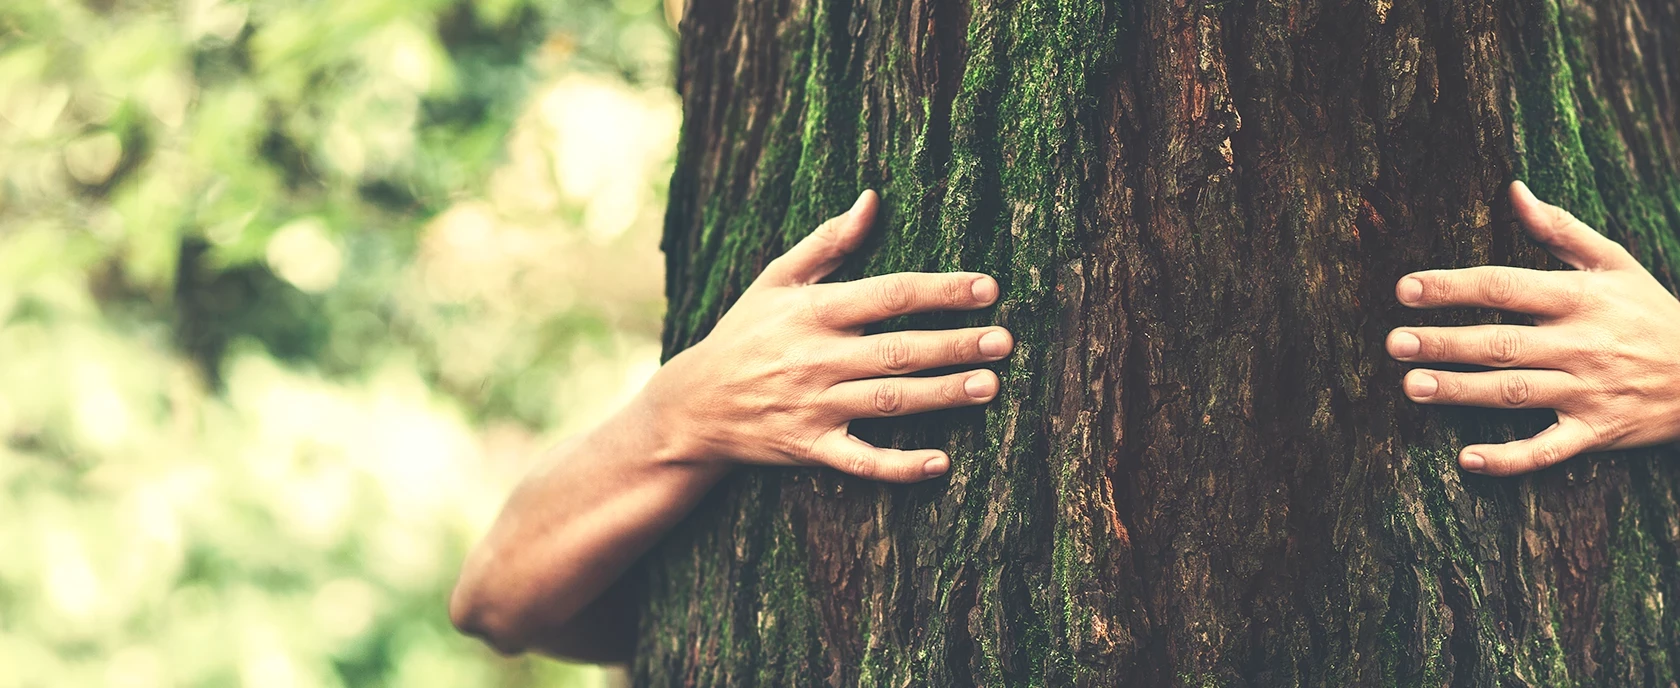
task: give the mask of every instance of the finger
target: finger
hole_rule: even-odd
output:
[[[1390,333],[1386,344],[1389,354],[1397,360],[1412,362],[1471,364],[1503,368],[1561,368],[1574,354],[1573,348],[1560,341],[1549,330],[1528,326],[1502,325],[1479,325],[1475,326],[1440,328],[1399,328]]]
[[[972,310],[988,306],[998,298],[998,285],[992,277],[978,273],[955,272],[951,273],[900,273],[868,278],[850,282],[822,286],[815,294],[817,311],[825,324],[837,328],[857,327],[907,314],[946,310]]]
[[[1555,370],[1509,370],[1469,373],[1417,369],[1409,372],[1402,383],[1407,397],[1418,403],[1470,406],[1493,408],[1558,408],[1583,395],[1588,391],[1579,379],[1568,373]]]
[[[1589,424],[1573,418],[1560,415],[1559,422],[1532,438],[1496,445],[1473,445],[1465,448],[1460,454],[1460,464],[1465,470],[1496,476],[1505,476],[1526,473],[1551,466],[1593,449],[1598,441]]]
[[[992,362],[1002,359],[1012,350],[1014,342],[1009,332],[1000,326],[939,331],[916,331],[896,332],[852,339],[843,359],[836,363],[837,369],[849,379],[872,378],[904,374],[948,366]]]
[[[1579,307],[1580,291],[1576,286],[1574,272],[1542,271],[1496,266],[1482,266],[1455,270],[1436,270],[1414,273],[1401,279],[1396,286],[1396,296],[1403,304],[1413,308],[1482,307],[1541,316],[1558,316],[1574,311]]]
[[[1539,200],[1524,182],[1518,181],[1511,185],[1510,196],[1516,215],[1530,234],[1544,245],[1558,258],[1581,270],[1607,270],[1641,268],[1639,264],[1624,247],[1601,234],[1564,209]]]
[[[871,190],[865,190],[847,212],[826,221],[782,255],[767,265],[755,284],[761,283],[771,286],[800,286],[817,282],[836,270],[847,256],[859,246],[873,223],[878,210],[878,196]]]
[[[985,404],[995,398],[1000,384],[996,375],[988,369],[928,378],[899,377],[849,381],[836,384],[823,394],[818,403],[836,411],[847,419],[905,416],[937,410]]]
[[[846,473],[865,479],[901,483],[917,482],[944,474],[949,468],[950,462],[947,454],[938,450],[917,450],[911,451],[878,448],[851,435],[842,429],[826,435],[813,446],[811,459]]]

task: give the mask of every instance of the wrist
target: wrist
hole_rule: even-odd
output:
[[[682,389],[683,385],[671,378],[680,377],[683,356],[679,355],[663,366],[619,414],[622,430],[635,433],[643,439],[648,459],[656,465],[720,469],[726,467],[727,461],[714,451],[696,429],[702,426],[692,417],[693,413],[683,401],[683,397],[673,391]]]

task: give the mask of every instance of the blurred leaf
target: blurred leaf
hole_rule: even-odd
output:
[[[443,608],[457,565],[527,459],[640,383],[657,360],[662,265],[655,248],[678,120],[670,73],[672,42],[658,3],[645,0],[13,0],[0,7],[0,516],[0,685],[601,686],[606,674],[542,660],[505,660],[451,630]]]

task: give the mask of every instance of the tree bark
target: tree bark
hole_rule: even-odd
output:
[[[1680,272],[1680,4],[1671,0],[1149,0],[1145,1],[699,0],[683,21],[680,85],[686,116],[667,220],[668,356],[695,342],[770,259],[869,187],[882,190],[885,213],[867,250],[842,276],[962,269],[997,275],[1005,295],[994,312],[909,318],[891,328],[1001,323],[1017,333],[1018,352],[999,368],[1004,392],[991,407],[854,427],[876,443],[950,450],[950,477],[914,487],[875,485],[819,470],[739,470],[648,558],[636,675],[641,685],[1673,686],[1680,671],[1680,471],[1673,448],[1589,455],[1525,478],[1483,478],[1455,467],[1460,446],[1532,436],[1552,414],[1417,407],[1399,393],[1403,369],[1383,352],[1391,327],[1517,320],[1493,312],[1411,312],[1396,305],[1392,285],[1407,271],[1488,264],[1562,268],[1517,228],[1503,190],[1514,177],[1626,245],[1672,289]]]

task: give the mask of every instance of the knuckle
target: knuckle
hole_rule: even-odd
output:
[[[808,322],[827,328],[831,326],[832,319],[831,314],[833,309],[827,307],[826,303],[811,289],[801,289],[796,291],[799,295],[797,303],[798,310],[803,311]]]
[[[943,291],[946,303],[952,305],[964,304],[973,300],[973,290],[968,283],[968,279],[953,275],[942,278],[943,283]]]
[[[898,412],[903,406],[903,396],[901,386],[895,382],[883,382],[876,387],[872,395],[871,402],[876,411],[883,414],[892,414]]]
[[[966,379],[958,376],[952,376],[952,378],[942,385],[940,394],[943,405],[952,406],[966,402],[969,398],[965,388]]]
[[[1624,419],[1614,416],[1591,418],[1584,420],[1587,425],[1594,446],[1603,447],[1615,445],[1625,438],[1627,431],[1627,423]]]
[[[1452,276],[1444,274],[1423,273],[1416,276],[1423,288],[1420,302],[1425,303],[1438,303],[1451,301],[1453,291]]]
[[[970,360],[978,355],[978,345],[969,338],[953,337],[946,342],[948,359],[952,362],[961,362]]]
[[[1567,277],[1563,286],[1559,291],[1559,306],[1568,311],[1576,311],[1592,304],[1595,291],[1589,284],[1585,276],[1591,273],[1564,273]]]
[[[913,297],[911,285],[904,279],[900,278],[882,280],[876,290],[875,298],[880,306],[892,312],[901,312],[906,310],[910,307]]]
[[[777,444],[781,453],[797,464],[808,465],[820,463],[818,446],[820,437],[792,430],[782,432]]]
[[[1470,269],[1435,271],[1423,280],[1425,287],[1424,292],[1425,302],[1434,305],[1450,304],[1464,301],[1475,287],[1474,273]]]
[[[1522,374],[1510,374],[1505,376],[1501,383],[1501,399],[1506,406],[1517,407],[1526,405],[1531,397],[1531,390],[1527,379]]]
[[[1421,350],[1428,356],[1429,360],[1440,361],[1448,361],[1452,359],[1450,342],[1448,336],[1433,334],[1419,334],[1419,338],[1422,343]]]
[[[891,373],[903,373],[910,369],[912,362],[912,356],[908,345],[903,335],[894,334],[886,336],[881,339],[879,355],[881,365],[884,370]]]
[[[1435,396],[1448,401],[1456,401],[1464,398],[1464,381],[1456,374],[1438,372],[1433,375],[1437,378],[1438,390]]]
[[[1535,447],[1532,453],[1533,464],[1537,469],[1554,465],[1564,460],[1564,450],[1562,446],[1554,442],[1544,442]]]
[[[856,476],[872,480],[876,472],[876,465],[871,456],[863,452],[854,452],[847,455],[843,462],[842,470]]]
[[[1506,270],[1490,270],[1483,279],[1482,286],[1483,293],[1488,303],[1494,306],[1507,306],[1515,301],[1519,292],[1516,276]]]
[[[831,258],[843,253],[840,246],[838,226],[840,218],[830,218],[819,225],[812,233],[812,238],[817,244],[818,251],[822,256]]]
[[[1512,328],[1500,327],[1494,331],[1489,344],[1489,357],[1494,362],[1507,365],[1514,364],[1520,360],[1523,348],[1522,338],[1518,331]]]

